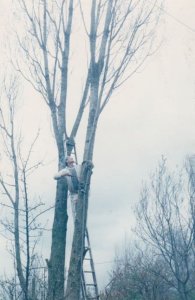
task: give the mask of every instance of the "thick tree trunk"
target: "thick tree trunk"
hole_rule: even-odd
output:
[[[15,186],[15,202],[13,203],[14,211],[14,233],[15,251],[16,265],[17,273],[19,280],[20,286],[22,290],[24,296],[26,300],[28,300],[28,293],[26,289],[26,283],[24,275],[22,266],[21,253],[20,237],[19,214],[19,202],[20,198],[19,185],[19,180],[18,165],[14,141],[14,130],[13,123],[14,125],[13,118],[11,123],[12,125],[11,146],[11,151],[13,159],[14,174]]]
[[[75,225],[73,240],[69,270],[65,299],[72,300],[80,300],[81,282],[81,276],[83,260],[84,240],[84,235],[86,227],[86,221],[88,202],[88,196],[91,176],[92,170],[93,165],[89,162],[84,162],[82,166],[82,170],[81,175],[79,192],[78,199],[78,203],[76,213],[75,221]]]
[[[54,220],[52,231],[52,239],[51,254],[50,259],[48,262],[48,289],[47,300],[64,300],[64,272],[65,254],[66,236],[68,216],[67,213],[67,185],[66,180],[63,178],[57,181],[56,200]]]
[[[81,282],[81,276],[83,260],[84,246],[84,242],[86,226],[87,219],[88,199],[91,175],[93,154],[96,131],[99,113],[99,101],[98,97],[99,81],[99,66],[95,63],[94,48],[94,34],[92,34],[91,51],[92,52],[90,76],[90,105],[88,121],[85,143],[84,156],[80,184],[77,213],[75,222],[73,239],[70,262],[68,276],[66,292],[66,299],[71,300],[80,300]],[[92,24],[91,32],[95,31],[94,30],[94,24]],[[95,1],[93,1],[92,10],[93,15],[94,5]]]
[[[20,247],[19,227],[19,219],[18,206],[17,203],[15,207],[14,208],[15,210],[14,215],[15,213],[14,220],[14,227],[15,227],[14,231],[15,247],[16,263],[17,273],[19,280],[21,288],[24,294],[26,299],[27,299],[26,289],[25,283],[25,279],[23,274],[21,258]]]

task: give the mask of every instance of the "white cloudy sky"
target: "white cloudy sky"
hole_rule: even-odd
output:
[[[165,0],[165,8],[157,34],[161,45],[157,52],[149,58],[140,71],[118,91],[103,114],[98,130],[94,160],[95,167],[92,182],[89,212],[88,225],[98,279],[102,286],[107,280],[107,274],[112,264],[115,248],[121,244],[125,238],[131,237],[131,228],[134,224],[132,208],[138,199],[141,183],[155,167],[161,155],[165,155],[172,166],[181,165],[186,155],[194,153],[195,149],[194,129],[195,125],[195,39],[195,0]],[[40,99],[28,86],[23,87],[25,98],[24,103],[20,111],[20,115],[24,125],[33,136],[36,125],[41,127],[41,140],[38,144],[42,147],[36,150],[40,156],[45,158],[46,166],[39,171],[34,178],[32,189],[49,204],[53,202],[55,189],[55,184],[52,178],[53,174],[56,170],[56,158],[52,136],[49,115]],[[0,34],[1,40],[6,38],[9,23],[13,25],[14,19],[10,17],[9,1],[0,0]],[[49,256],[50,237],[45,235],[40,245],[44,256]],[[0,248],[0,258],[3,254],[7,260],[8,255],[4,249],[6,244],[2,237]],[[2,218],[5,211],[0,207],[0,218]],[[3,46],[1,46],[2,58],[5,54]],[[72,227],[70,225],[69,240],[70,240]],[[46,217],[52,219],[52,213]]]

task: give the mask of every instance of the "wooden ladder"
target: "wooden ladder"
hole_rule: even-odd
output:
[[[86,227],[85,234],[85,244],[83,256],[83,260],[82,277],[82,283],[81,290],[82,298],[83,300],[87,300],[92,299],[97,300],[101,299],[99,297],[97,282],[94,264],[91,247],[89,238],[89,234],[87,229]]]

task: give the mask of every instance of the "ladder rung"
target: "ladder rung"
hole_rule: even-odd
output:
[[[94,273],[94,271],[82,271],[85,273]]]
[[[84,260],[93,260],[90,258],[84,258]]]
[[[86,284],[86,286],[97,286],[97,284]]]

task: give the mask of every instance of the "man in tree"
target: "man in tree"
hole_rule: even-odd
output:
[[[68,188],[70,193],[72,206],[74,216],[75,216],[76,210],[76,205],[78,201],[79,180],[80,179],[81,167],[80,165],[76,164],[73,158],[74,157],[68,156],[66,160],[66,167],[62,169],[57,173],[54,175],[54,179],[57,180],[65,176],[67,180]]]

